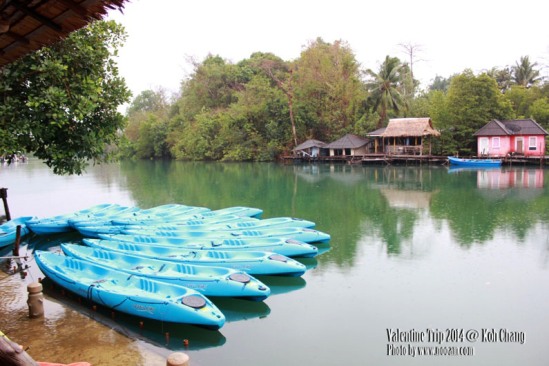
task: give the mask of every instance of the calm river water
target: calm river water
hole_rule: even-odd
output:
[[[28,319],[25,285],[42,277],[31,256],[35,248],[55,250],[62,241],[80,242],[79,235],[26,238],[21,251],[29,255],[27,276],[0,274],[0,329],[26,347],[35,360],[67,363],[85,360],[96,365],[165,365],[165,357],[176,350],[188,353],[194,366],[364,365],[547,365],[546,345],[549,340],[549,197],[544,169],[516,167],[491,170],[452,171],[445,167],[185,163],[179,162],[128,162],[90,167],[84,176],[59,177],[52,174],[43,164],[33,160],[26,164],[0,167],[0,186],[8,188],[8,200],[12,216],[34,215],[44,217],[76,211],[100,203],[116,203],[147,208],[170,202],[218,209],[231,206],[250,206],[264,209],[263,217],[293,216],[315,221],[318,229],[330,233],[333,238],[317,258],[302,261],[310,268],[302,278],[259,277],[271,287],[273,294],[264,302],[257,303],[240,300],[215,300],[228,319],[221,331],[208,331],[196,327],[159,324],[100,309],[93,311],[91,306],[45,282],[45,319]]]

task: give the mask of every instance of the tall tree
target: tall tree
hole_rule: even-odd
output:
[[[538,66],[536,62],[531,63],[528,56],[522,56],[518,62],[512,67],[513,81],[517,84],[524,87],[530,87],[536,84],[541,81],[540,72],[536,67]]]
[[[370,97],[372,108],[378,111],[380,117],[377,126],[379,129],[388,119],[388,111],[391,110],[398,112],[403,104],[403,99],[400,90],[402,79],[401,68],[402,70],[402,64],[398,58],[394,57],[386,56],[377,73],[369,69],[366,72],[370,79],[367,83],[367,87],[370,92]]]
[[[448,153],[457,153],[470,154],[474,152],[475,140],[473,134],[492,119],[507,119],[513,116],[511,104],[501,93],[495,80],[485,73],[478,76],[474,75],[472,71],[467,70],[461,74],[453,77],[448,91],[446,103],[447,109],[447,119],[442,129],[449,138],[446,148]]]
[[[292,64],[283,62],[281,59],[274,57],[265,58],[263,57],[260,62],[260,66],[266,73],[276,84],[279,89],[286,95],[288,102],[289,117],[292,129],[292,133],[294,148],[298,143],[297,131],[294,114],[294,92],[293,71],[294,67]],[[256,58],[259,55],[255,54]]]
[[[295,80],[294,88],[296,109],[298,109],[298,116],[305,130],[306,136],[301,137],[321,139],[335,139],[352,130],[354,122],[359,119],[362,114],[362,106],[365,99],[365,93],[360,80],[359,65],[351,49],[347,43],[340,41],[329,43],[318,38],[313,42],[311,42],[296,61],[294,74]]]
[[[509,89],[513,83],[513,73],[510,67],[507,67],[500,69],[494,67],[487,72],[488,75],[495,79],[501,92],[505,93]]]
[[[33,53],[1,69],[0,74],[0,149],[4,152],[27,151],[44,161],[57,174],[81,174],[89,160],[102,161],[106,160],[106,145],[117,142],[119,130],[124,126],[124,118],[116,109],[129,100],[130,94],[113,58],[126,37],[123,27],[112,21],[97,21],[71,35],[67,39]]]

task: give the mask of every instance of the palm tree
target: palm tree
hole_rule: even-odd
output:
[[[372,109],[378,111],[380,116],[377,127],[380,128],[387,119],[387,113],[389,109],[398,112],[402,105],[402,96],[399,90],[402,79],[401,70],[403,66],[398,58],[386,56],[385,60],[381,65],[378,74],[369,69],[365,72],[373,79],[367,83],[367,87],[370,92],[370,100],[372,104]]]
[[[538,83],[542,78],[538,75],[540,75],[540,71],[536,69],[537,63],[531,63],[528,56],[523,56],[512,68],[513,77],[513,81],[517,84],[527,88]]]

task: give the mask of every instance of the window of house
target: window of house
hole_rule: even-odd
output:
[[[529,137],[529,150],[536,150],[537,146],[537,137],[533,136],[531,137]]]
[[[498,137],[493,137],[492,140],[492,147],[495,148],[500,148],[500,138]]]

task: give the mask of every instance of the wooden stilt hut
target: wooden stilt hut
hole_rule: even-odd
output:
[[[396,119],[390,119],[388,125],[385,130],[381,135],[381,143],[385,154],[392,155],[431,155],[431,137],[440,137],[440,132],[433,128],[431,118],[398,118]]]

